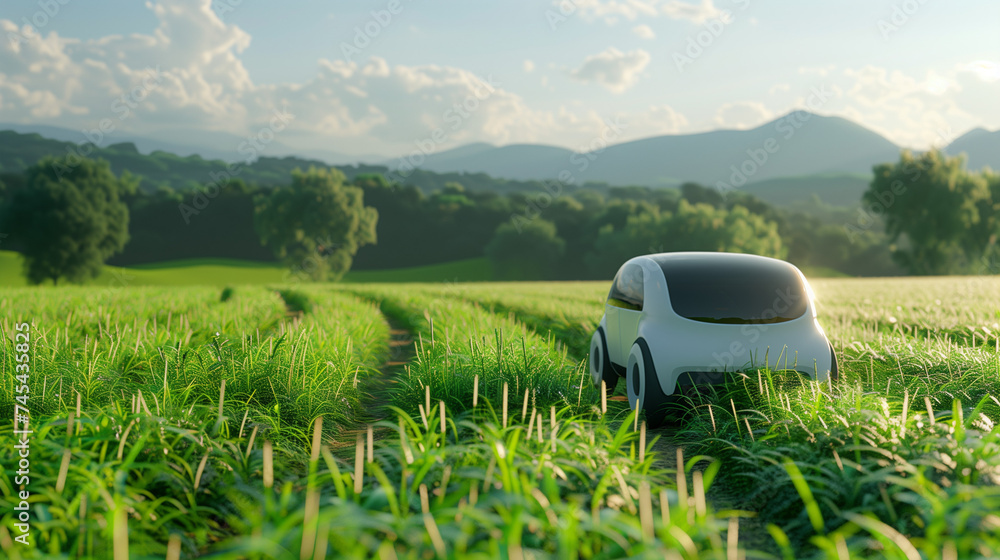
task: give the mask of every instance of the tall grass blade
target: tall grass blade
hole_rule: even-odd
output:
[[[273,449],[272,444],[269,440],[265,440],[263,447],[263,485],[267,490],[273,487],[274,480],[273,467]]]
[[[71,450],[66,448],[63,452],[56,485],[56,493],[60,495],[65,487],[71,456]]]
[[[805,505],[810,522],[814,530],[819,533],[823,533],[824,521],[818,505],[810,489],[797,465],[787,458],[783,463],[783,465],[799,495]]]
[[[639,492],[639,508],[641,528],[644,541],[648,542],[653,540],[654,536],[653,516],[652,509],[650,486],[648,481],[644,481],[640,483]]]
[[[354,491],[355,495],[360,495],[363,488],[363,468],[365,455],[364,448],[364,441],[362,436],[359,432],[356,436],[356,451],[355,458],[354,481]]]
[[[369,423],[366,430],[367,434],[367,462],[371,464],[374,460],[374,451],[373,430],[373,426]]]
[[[180,560],[181,544],[180,535],[175,533],[170,535],[167,547],[166,560]]]

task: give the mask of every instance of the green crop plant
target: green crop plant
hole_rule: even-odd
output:
[[[398,381],[393,400],[397,406],[412,413],[416,412],[427,387],[442,395],[449,407],[460,410],[472,407],[475,393],[498,403],[505,383],[511,399],[521,403],[527,390],[529,401],[535,406],[566,405],[584,409],[594,404],[596,392],[591,385],[583,363],[569,357],[566,348],[550,335],[540,335],[513,317],[492,313],[489,309],[438,293],[432,289],[411,289],[400,291],[397,286],[350,288],[354,292],[378,301],[383,311],[417,333],[418,339],[415,358]]]

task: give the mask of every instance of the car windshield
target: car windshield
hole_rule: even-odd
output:
[[[697,321],[728,324],[775,323],[793,320],[805,314],[809,303],[806,288],[793,267],[780,261],[749,258],[728,258],[684,257],[653,257],[664,273],[673,310],[680,316]]]

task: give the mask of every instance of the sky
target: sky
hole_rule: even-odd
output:
[[[232,136],[255,139],[263,152],[270,142],[305,150],[389,158],[416,150],[429,153],[479,141],[495,144],[542,143],[583,151],[601,137],[619,142],[659,135],[751,128],[798,109],[848,118],[906,148],[942,146],[972,128],[1000,129],[1000,1],[985,0],[842,0],[835,2],[772,0],[288,0],[281,2],[257,0],[26,0],[0,5],[0,122],[57,126],[81,131],[81,139],[129,134],[197,143],[231,141]]]

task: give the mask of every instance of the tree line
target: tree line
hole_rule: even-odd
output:
[[[292,171],[287,185],[261,188],[234,177],[211,185],[217,191],[196,214],[183,216],[192,194],[162,185],[151,193],[140,188],[141,178],[126,171],[116,176],[107,161],[47,156],[21,174],[0,175],[0,232],[8,235],[5,246],[23,254],[26,278],[32,283],[86,280],[97,275],[104,263],[123,265],[195,258],[230,258],[280,262],[313,280],[337,280],[350,269],[392,269],[487,256],[498,279],[607,279],[625,259],[638,254],[685,250],[745,252],[783,258],[803,267],[824,268],[850,275],[938,274],[997,271],[982,263],[996,262],[1000,182],[994,171],[968,172],[962,160],[933,152],[917,155],[904,152],[898,162],[876,166],[870,187],[856,208],[830,207],[818,201],[780,209],[739,190],[724,193],[690,182],[678,189],[635,187],[600,188],[564,185],[527,192],[472,191],[455,181],[427,194],[416,185],[390,182],[380,173],[357,174],[350,180],[337,169],[316,167]]]

